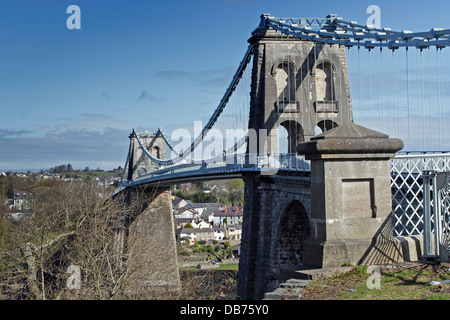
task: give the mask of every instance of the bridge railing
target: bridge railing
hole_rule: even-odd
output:
[[[409,152],[407,153],[399,153],[391,161],[391,179],[392,201],[394,232],[394,236],[405,236],[422,235],[424,228],[424,201],[423,172],[429,170],[435,170],[439,172],[450,172],[450,152]]]
[[[265,174],[275,174],[278,170],[299,171],[307,172],[311,169],[309,161],[305,160],[304,156],[293,153],[291,154],[241,154],[227,155],[204,160],[191,160],[185,159],[176,165],[163,167],[162,165],[159,169],[141,175],[132,181],[123,181],[123,185],[135,185],[156,182],[160,180],[168,180],[175,178],[207,175],[216,174],[228,174],[246,171],[254,171],[269,172]]]

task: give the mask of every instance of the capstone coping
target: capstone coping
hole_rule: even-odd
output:
[[[400,150],[404,147],[403,140],[396,138],[391,138],[387,135],[353,123],[346,123],[341,126],[335,128],[320,134],[314,137],[309,141],[298,144],[297,148],[297,152],[308,156],[322,154],[362,154],[366,153],[377,154],[382,154],[386,157]]]

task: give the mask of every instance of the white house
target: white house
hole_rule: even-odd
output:
[[[243,211],[241,210],[236,211],[232,210],[228,210],[226,211],[218,211],[214,212],[212,222],[214,226],[222,226],[226,224],[229,225],[237,225],[242,224],[243,220]]]
[[[29,201],[32,195],[30,192],[26,191],[15,191],[14,194],[13,203],[14,209],[21,211],[22,210],[29,209]]]
[[[212,228],[214,231],[214,239],[217,240],[223,240],[223,239],[225,235],[223,228],[215,226]]]
[[[192,202],[191,200],[186,200],[186,204],[187,203],[184,207],[192,209],[196,211],[200,214],[202,214],[205,208],[206,207],[204,207]]]
[[[194,219],[198,219],[200,218],[200,214],[196,211],[193,209],[185,207],[184,207],[174,211],[174,218],[177,219],[183,219],[187,218]]]
[[[191,243],[195,243],[193,242],[198,241],[204,240],[205,241],[211,240],[214,240],[214,230],[210,228],[204,228],[200,229],[196,228],[184,228],[180,230],[179,229],[178,236],[180,241],[184,238],[188,238]]]
[[[191,223],[194,228],[203,229],[207,228],[211,228],[211,225],[207,222],[203,220],[198,220],[198,222],[193,222]]]
[[[241,240],[242,234],[242,225],[226,225],[225,228],[225,236],[229,239],[237,240]]]

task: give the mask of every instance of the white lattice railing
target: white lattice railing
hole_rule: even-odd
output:
[[[450,153],[426,153],[416,154],[411,153],[407,154],[399,154],[391,160],[391,177],[392,197],[394,232],[394,236],[404,236],[419,235],[423,234],[423,197],[422,172],[426,170],[435,170],[441,172],[445,171],[450,172]],[[448,212],[450,204],[450,199],[444,200]],[[448,222],[448,214],[447,212],[447,220]]]
[[[443,246],[442,250],[446,250],[447,256],[448,261],[448,256],[450,252],[450,177],[447,177],[445,185],[440,191],[441,207],[440,216],[441,214],[441,227],[442,231],[441,244]]]

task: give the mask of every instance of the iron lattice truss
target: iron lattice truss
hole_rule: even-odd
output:
[[[391,174],[392,204],[394,228],[394,234],[397,236],[410,236],[423,234],[424,217],[424,211],[423,178],[422,173],[427,170],[435,170],[441,172],[445,171],[450,172],[450,153],[440,154],[418,154],[398,155],[391,160]],[[446,185],[442,198],[443,204],[447,211],[443,216],[446,221],[443,225],[448,225],[449,220],[448,205],[450,202],[450,196],[448,192],[450,185]]]
[[[428,31],[421,32],[403,31],[393,31],[389,28],[384,28],[380,29],[369,26],[362,25],[352,21],[347,21],[334,15],[329,15],[326,19],[310,18],[276,18],[269,15],[262,15],[260,25],[257,30],[271,28],[284,34],[310,41],[332,45],[333,44],[342,45],[346,47],[353,47],[364,48],[370,50],[374,48],[386,48],[394,50],[401,48],[401,47],[423,49],[431,47],[435,47],[440,49],[450,46],[450,29],[434,28]]]
[[[441,215],[442,236],[441,243],[445,247],[447,252],[450,252],[450,177],[447,177],[444,187],[440,190],[441,208],[442,208]]]

